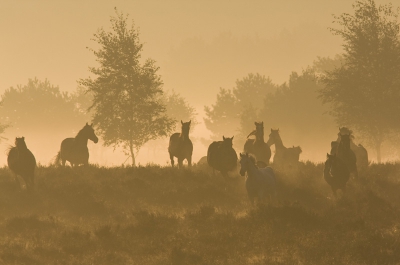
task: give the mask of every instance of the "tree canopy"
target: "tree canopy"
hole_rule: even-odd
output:
[[[111,17],[111,30],[107,31],[102,28],[95,34],[93,39],[99,46],[98,50],[90,49],[97,58],[100,67],[89,67],[90,71],[96,78],[80,79],[80,84],[93,94],[93,121],[100,133],[106,146],[122,146],[127,155],[131,156],[133,165],[135,165],[135,155],[147,141],[169,134],[175,122],[167,116],[165,104],[163,100],[162,79],[157,73],[159,69],[153,59],[147,59],[142,63],[140,59],[143,46],[139,39],[139,33],[135,26],[133,20],[130,28],[128,24],[128,15],[119,14],[116,9],[116,17]]]
[[[326,86],[321,90],[320,95],[324,102],[332,104],[332,113],[339,125],[354,128],[372,145],[376,148],[378,163],[381,159],[380,149],[383,141],[388,138],[392,131],[400,129],[400,104],[400,50],[398,12],[390,5],[377,6],[374,0],[356,1],[353,6],[354,14],[345,13],[335,17],[334,23],[338,23],[339,27],[331,29],[332,33],[343,38],[344,58],[342,65],[327,73],[323,80]]]

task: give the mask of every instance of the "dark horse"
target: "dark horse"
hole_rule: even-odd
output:
[[[207,161],[209,165],[214,170],[220,171],[222,175],[225,179],[229,178],[228,172],[235,170],[237,167],[237,163],[238,159],[236,151],[233,148],[233,138],[235,137],[229,138],[225,138],[223,135],[223,141],[215,141],[209,145],[207,153]]]
[[[355,178],[359,177],[358,176],[357,163],[357,159],[355,153],[351,150],[350,145],[350,140],[351,142],[350,135],[348,134],[346,135],[341,135],[341,140],[338,147],[337,152],[337,157],[338,157],[346,164],[351,175]]]
[[[299,157],[302,151],[303,150],[299,147],[301,146],[294,147],[294,146],[289,148],[285,147],[279,134],[279,130],[280,129],[276,130],[271,129],[271,133],[270,133],[268,142],[266,143],[270,146],[274,144],[275,144],[275,154],[273,160],[274,164],[278,165],[279,166],[293,166],[297,164],[299,160]]]
[[[257,161],[257,162],[262,161],[266,166],[267,164],[268,166],[271,155],[271,150],[269,146],[264,140],[264,129],[263,122],[259,123],[255,122],[256,129],[247,136],[247,138],[250,136],[254,135],[256,139],[247,139],[244,146],[244,152],[247,153],[254,155]]]
[[[356,145],[354,142],[354,138],[353,131],[346,127],[339,127],[339,131],[337,141],[336,139],[337,144],[335,150],[333,145],[331,153],[336,153],[337,155],[339,145],[340,144],[342,135],[349,135],[350,137],[350,148],[354,153],[356,157],[357,163],[357,168],[358,172],[362,172],[366,170],[367,169],[369,164],[368,157],[368,153],[366,149],[360,144]]]
[[[183,160],[186,159],[190,168],[191,165],[193,148],[192,142],[189,138],[189,133],[191,121],[183,123],[181,120],[181,133],[176,133],[172,134],[170,138],[168,150],[170,157],[172,168],[174,165],[174,157],[178,157],[178,168],[182,168]]]
[[[87,123],[81,130],[80,130],[75,138],[67,138],[62,141],[60,150],[56,157],[55,162],[57,164],[61,163],[64,167],[67,160],[72,166],[76,166],[81,164],[85,165],[89,165],[88,159],[89,161],[89,151],[87,145],[89,139],[96,143],[98,142],[98,137],[95,135],[93,127]]]
[[[15,138],[15,147],[11,147],[9,150],[7,159],[8,165],[11,171],[18,175],[22,177],[26,184],[26,189],[31,190],[34,185],[34,173],[36,166],[36,161],[34,156],[30,150],[28,149],[24,139],[24,137],[20,138]],[[14,177],[19,187],[21,187],[17,176]]]
[[[324,170],[324,178],[326,182],[330,185],[332,190],[335,196],[337,190],[340,189],[343,191],[345,191],[346,184],[348,181],[350,177],[350,173],[348,168],[344,161],[335,154],[327,154],[327,159],[325,163]]]

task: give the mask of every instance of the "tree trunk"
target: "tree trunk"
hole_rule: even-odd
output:
[[[380,141],[376,141],[376,145],[377,161],[379,163],[381,163],[381,146],[382,142]]]
[[[136,166],[135,159],[134,149],[132,144],[130,144],[130,150],[132,162],[132,166],[134,167]]]

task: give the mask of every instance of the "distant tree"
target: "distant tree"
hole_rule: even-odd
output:
[[[269,93],[273,93],[278,87],[272,83],[271,79],[259,74],[249,74],[249,75],[240,80],[236,80],[236,86],[231,90],[221,88],[217,96],[217,102],[210,107],[205,106],[206,118],[204,118],[206,127],[213,133],[212,140],[220,140],[221,135],[228,135],[239,134],[235,139],[235,143],[241,143],[243,137],[254,128],[254,119],[257,119],[259,112],[263,106],[264,99]],[[245,116],[247,117],[244,121],[240,118]],[[251,112],[251,117],[246,116]]]
[[[236,80],[236,85],[232,91],[235,96],[237,100],[237,104],[242,108],[247,107],[251,104],[254,108],[259,109],[263,107],[264,99],[267,94],[275,91],[278,85],[273,84],[270,78],[266,78],[266,77],[259,74],[254,74],[250,73],[249,75],[240,80]]]
[[[377,7],[374,0],[356,1],[353,6],[354,15],[345,13],[336,17],[334,22],[341,26],[340,28],[332,29],[333,34],[341,36],[344,42],[344,62],[341,66],[330,71],[323,80],[326,86],[321,90],[320,94],[323,102],[332,104],[332,113],[335,117],[338,124],[354,128],[363,135],[376,150],[378,163],[381,161],[381,146],[384,140],[388,138],[393,130],[398,130],[400,125],[400,52],[398,11],[394,11],[391,5],[385,5]]]
[[[67,130],[72,132],[75,124],[79,122],[83,124],[85,122],[85,116],[78,111],[72,98],[67,92],[61,92],[58,86],[51,85],[48,80],[42,81],[36,79],[29,79],[26,85],[20,85],[6,89],[1,98],[0,110],[2,115],[0,117],[0,123],[9,125],[11,131],[15,134],[23,135],[27,132],[36,133],[42,132],[46,130],[53,134],[57,131]]]
[[[174,129],[176,130],[181,125],[180,121],[182,120],[186,122],[191,120],[191,130],[198,124],[197,117],[196,119],[197,114],[195,108],[190,105],[185,98],[178,93],[173,90],[165,92],[165,101],[167,112],[168,117],[169,117],[175,121]]]
[[[204,108],[206,116],[204,120],[206,128],[212,132],[211,139],[214,140],[220,140],[222,134],[230,137],[237,132],[239,120],[239,114],[237,108],[237,101],[235,97],[231,91],[221,87],[217,97],[216,103],[211,106],[212,107],[206,106]]]
[[[139,35],[132,20],[132,26],[128,27],[127,16],[120,14],[115,9],[116,17],[111,17],[111,31],[107,32],[102,28],[94,35],[94,39],[100,46],[97,51],[90,49],[95,55],[100,66],[89,68],[90,72],[94,75],[95,79],[89,78],[80,80],[80,84],[93,94],[93,103],[91,107],[94,111],[93,121],[103,138],[105,146],[123,147],[125,153],[131,157],[132,165],[136,165],[135,155],[146,142],[168,134],[173,127],[174,121],[167,116],[166,107],[162,100],[163,92],[162,87],[163,83],[157,72],[159,68],[155,64],[155,60],[147,59],[142,65],[140,61],[143,45],[139,40]]]
[[[316,60],[314,60],[312,67],[315,73],[319,76],[325,76],[327,72],[333,71],[335,69],[339,67],[344,63],[344,59],[343,55],[338,54],[333,57],[334,58],[326,57],[322,57],[318,56]]]
[[[264,106],[259,115],[260,120],[263,120],[265,125],[274,128],[279,128],[285,136],[283,140],[285,145],[298,145],[302,146],[304,151],[310,154],[320,152],[321,146],[326,146],[328,151],[330,147],[330,140],[336,140],[328,137],[335,137],[336,129],[333,117],[326,114],[329,110],[329,106],[324,106],[318,98],[318,92],[322,89],[323,85],[316,76],[318,76],[312,68],[308,68],[301,73],[293,72],[289,78],[289,82],[279,86],[276,92],[268,95],[265,99]],[[268,132],[269,128],[266,126],[266,132]],[[290,138],[289,143],[287,138]]]

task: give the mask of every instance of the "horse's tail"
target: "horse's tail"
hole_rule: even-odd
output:
[[[52,164],[56,166],[62,165],[61,164],[61,152],[60,150],[54,158],[53,157],[53,162]]]

